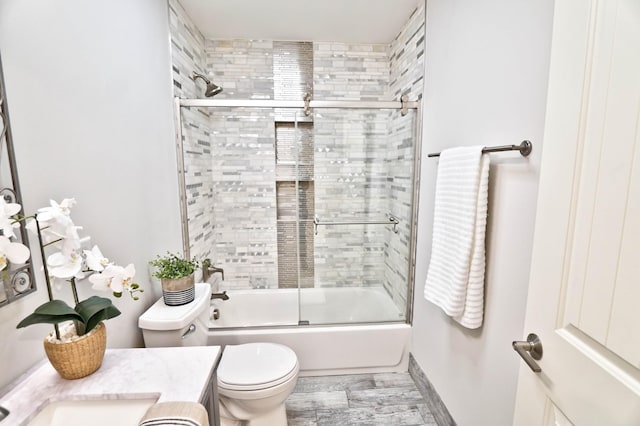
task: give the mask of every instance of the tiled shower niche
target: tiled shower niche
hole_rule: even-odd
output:
[[[278,288],[314,287],[314,235],[313,231],[314,203],[314,147],[312,122],[276,122],[276,186],[278,241]]]

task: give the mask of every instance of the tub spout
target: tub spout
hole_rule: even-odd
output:
[[[217,273],[221,273],[223,282],[224,280],[224,270],[225,269],[212,266],[210,259],[204,259],[202,262],[202,280],[206,283],[212,274]]]
[[[228,300],[229,299],[229,295],[227,295],[226,291],[221,292],[223,293],[212,293],[211,296],[211,300],[216,299]]]

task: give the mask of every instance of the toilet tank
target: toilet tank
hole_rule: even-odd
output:
[[[142,329],[145,347],[202,346],[206,345],[206,334],[208,326],[211,289],[209,283],[195,283],[195,300],[185,305],[175,306],[167,306],[161,298],[139,317],[138,326]]]

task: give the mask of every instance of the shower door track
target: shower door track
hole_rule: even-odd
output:
[[[306,104],[303,100],[298,101],[292,100],[247,100],[225,99],[190,99],[176,98],[179,106],[190,107],[242,107],[265,108],[304,108]],[[308,103],[310,108],[337,108],[360,109],[402,109],[403,106],[409,109],[418,109],[420,103],[417,101],[411,101],[404,103],[400,101],[345,101],[341,100],[329,101],[320,101],[312,100]]]

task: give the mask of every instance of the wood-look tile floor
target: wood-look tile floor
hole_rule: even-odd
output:
[[[398,426],[403,425],[437,425],[428,409],[425,401],[408,373],[381,373],[375,374],[312,377],[300,377],[294,391],[286,401],[286,407],[289,426],[337,426],[360,425]]]

